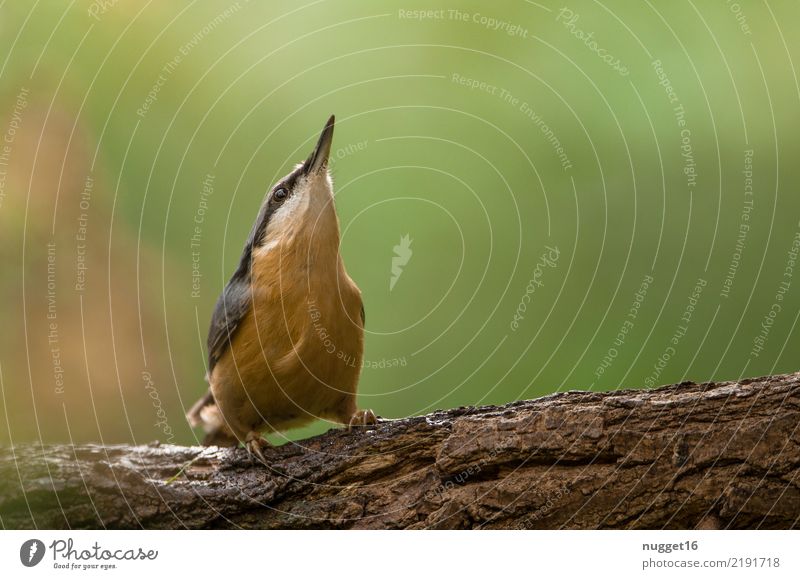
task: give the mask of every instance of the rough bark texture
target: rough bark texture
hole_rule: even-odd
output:
[[[286,445],[269,451],[270,466],[251,465],[244,450],[157,445],[143,446],[22,446],[0,450],[0,522],[4,528],[392,528],[796,528],[800,526],[800,373],[734,382],[672,385],[654,390],[629,390],[606,393],[569,392],[500,407],[462,408],[401,420],[383,422],[369,431],[332,431],[297,445]]]

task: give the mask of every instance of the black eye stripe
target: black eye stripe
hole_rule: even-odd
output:
[[[238,271],[241,276],[249,275],[250,262],[253,248],[261,245],[265,237],[267,228],[272,216],[286,200],[290,197],[298,179],[304,175],[302,164],[272,188],[265,203],[262,204],[249,238],[242,255]],[[280,189],[286,190],[286,197],[280,200],[275,197],[275,193]]]

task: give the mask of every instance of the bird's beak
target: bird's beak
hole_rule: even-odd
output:
[[[312,174],[316,174],[322,171],[327,167],[330,153],[334,129],[335,116],[333,114],[328,120],[320,136],[315,148],[303,165],[304,173],[308,175]]]

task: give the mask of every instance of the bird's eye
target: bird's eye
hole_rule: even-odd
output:
[[[275,191],[273,195],[274,199],[278,201],[282,201],[285,200],[288,195],[288,191],[284,188],[280,188]]]

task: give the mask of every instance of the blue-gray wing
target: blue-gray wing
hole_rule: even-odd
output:
[[[242,277],[235,274],[225,288],[217,301],[211,320],[207,342],[209,361],[208,374],[210,376],[217,362],[227,350],[236,331],[251,307],[251,292],[249,275]]]
[[[254,246],[259,243],[264,234],[270,213],[270,206],[265,202],[260,208],[258,216],[245,244],[238,267],[218,299],[211,320],[207,341],[208,355],[209,359],[208,374],[210,376],[215,365],[228,348],[235,333],[251,306],[251,260]]]

